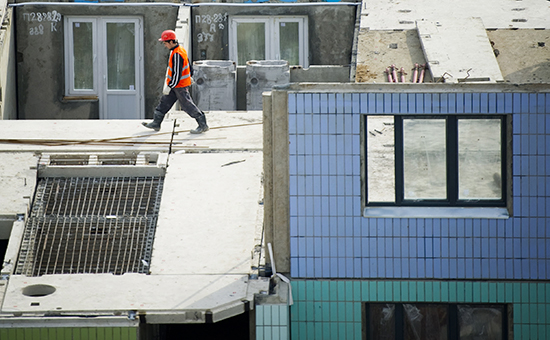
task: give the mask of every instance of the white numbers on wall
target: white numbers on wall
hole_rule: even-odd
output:
[[[215,36],[217,32],[225,29],[228,17],[228,13],[216,13],[212,15],[208,14],[195,16],[195,21],[196,27],[200,30],[197,34],[197,43],[208,42],[213,42]],[[201,33],[200,29],[204,30]]]
[[[23,20],[29,22],[29,35],[43,35],[45,31],[45,27],[49,27],[50,32],[58,32],[57,25],[60,22],[62,17],[61,14],[54,10],[50,12],[35,12],[23,13]]]

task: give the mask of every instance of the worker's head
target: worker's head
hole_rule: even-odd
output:
[[[176,45],[178,42],[177,43],[176,33],[172,30],[165,30],[162,34],[160,39],[158,40],[162,42],[168,47],[167,45],[172,46]]]

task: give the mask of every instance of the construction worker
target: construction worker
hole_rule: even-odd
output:
[[[190,116],[196,119],[198,126],[196,129],[190,131],[190,133],[197,134],[203,133],[209,129],[204,112],[199,109],[193,101],[189,92],[189,87],[191,84],[191,66],[188,59],[187,53],[184,48],[180,46],[176,38],[176,33],[172,30],[165,30],[162,34],[159,40],[171,51],[168,64],[165,89],[158,105],[155,109],[154,114],[153,121],[149,123],[145,122],[142,123],[145,127],[160,131],[160,125],[165,115],[170,109],[176,101],[179,101],[182,109]]]

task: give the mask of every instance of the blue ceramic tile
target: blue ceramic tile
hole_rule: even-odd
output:
[[[469,237],[471,238],[465,238],[465,257],[469,258],[473,258],[474,256],[474,238]],[[479,253],[478,256],[476,257],[479,257]],[[478,250],[480,249],[478,248],[477,248]]]
[[[547,173],[550,170],[546,168],[547,164],[547,163],[550,158],[549,157],[541,156],[537,156],[537,172],[536,170],[537,175],[541,176],[545,176],[549,174]]]
[[[332,113],[338,112],[336,110],[336,94],[332,93],[328,93],[327,96],[327,112]]]
[[[489,239],[487,238],[482,238],[481,241],[481,257],[484,258],[489,258],[490,255],[489,250]]]
[[[369,113],[384,113],[384,95],[380,93],[375,93],[377,94],[369,94]]]
[[[289,113],[296,113],[296,104],[297,98],[296,100],[297,94],[293,93],[289,93],[288,98],[288,109]]]
[[[323,237],[321,243],[321,253],[324,259],[325,258],[330,257],[331,253],[329,252],[331,251],[330,244],[330,238],[326,237]]]
[[[369,94],[365,93],[361,93],[359,96],[360,104],[360,112],[361,114],[365,114],[369,112],[369,108],[368,107],[369,103],[368,98]]]
[[[337,115],[335,114],[329,114],[328,117],[328,130],[329,136],[337,133],[337,126],[336,119]]]
[[[351,99],[351,107],[349,112],[358,113],[362,112],[361,111],[361,95],[363,94],[353,93],[351,95],[350,93]]]
[[[427,93],[423,94],[423,102],[424,106],[423,107],[423,112],[419,112],[422,113],[431,114],[432,112],[433,101],[432,100],[432,94],[430,93]]]
[[[394,111],[392,112],[407,113],[409,112],[408,105],[408,94],[402,93],[398,93],[400,94],[394,94],[397,98],[394,99],[394,103],[397,103],[398,107],[398,111],[394,109]]]
[[[340,113],[336,115],[335,114],[336,128],[335,132],[341,136],[345,131],[345,120],[346,114]]]
[[[416,94],[412,93],[408,93],[410,94],[407,94],[407,109],[408,113],[417,113],[417,109],[416,100],[417,98]]]
[[[450,259],[446,258],[442,258],[441,261],[441,277],[444,278],[449,278],[451,275],[450,271],[451,271],[450,263]],[[453,268],[455,268],[454,266]]]
[[[439,113],[443,113],[444,114],[449,113],[450,109],[448,108],[453,104],[449,102],[449,95],[451,95],[446,93],[442,93],[438,95],[440,96],[439,101],[440,102]]]
[[[298,266],[298,259],[295,257],[291,257],[290,260],[290,264],[291,276],[295,277],[299,277]]]
[[[319,237],[312,237],[312,246],[311,244],[313,254],[311,255],[314,257],[319,258],[323,256],[323,239]]]
[[[338,263],[338,272],[337,276],[340,278],[342,278],[346,277],[347,268],[346,265],[346,259],[344,258],[339,258],[337,259]]]
[[[382,277],[386,277],[387,273],[386,259],[384,258],[378,258],[377,260],[378,272],[378,276],[384,278]]]
[[[297,197],[293,196],[292,196],[290,197],[289,198],[289,210],[290,216],[297,216]]]
[[[482,269],[481,265],[482,261],[481,259],[476,259],[476,257],[473,261],[473,272],[474,278],[481,278],[482,276]]]
[[[297,254],[298,257],[304,257],[307,255],[306,252],[306,244],[305,237],[299,237],[294,239],[297,240],[297,251],[293,252],[293,254]],[[291,250],[292,248],[292,243],[291,245]]]
[[[499,238],[495,241],[494,246],[496,249],[496,257],[499,258],[505,258],[506,256],[505,252],[506,248],[505,239],[503,238]]]
[[[338,259],[336,258],[332,257],[328,260],[330,260],[330,276],[333,277],[339,277],[339,273],[338,268],[339,270]]]

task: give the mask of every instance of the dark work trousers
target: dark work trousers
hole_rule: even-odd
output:
[[[188,86],[183,88],[172,88],[168,95],[164,95],[162,96],[158,105],[155,110],[162,113],[163,117],[172,107],[176,101],[179,101],[182,110],[186,112],[190,116],[195,119],[201,117],[203,114],[193,101],[188,90]]]

